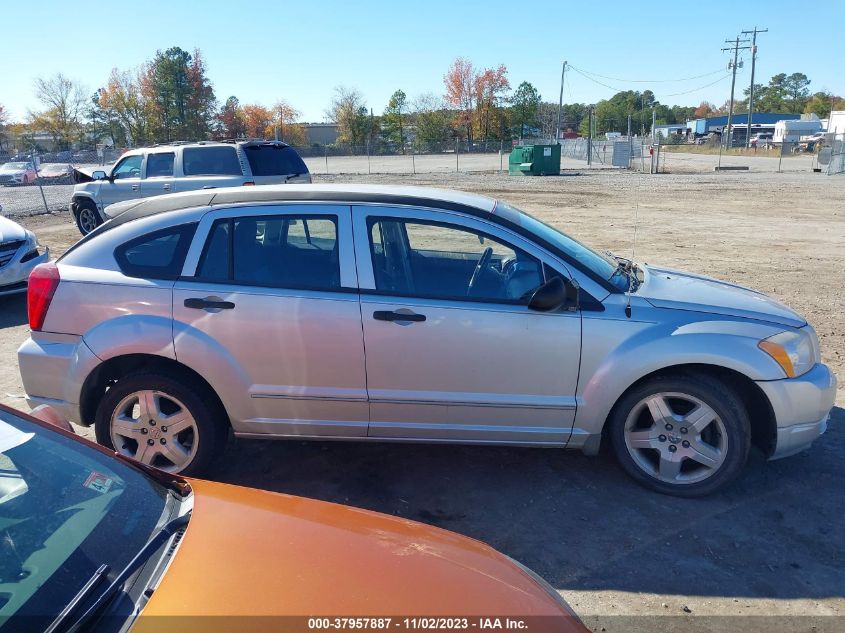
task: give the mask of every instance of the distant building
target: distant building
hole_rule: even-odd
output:
[[[828,119],[826,132],[836,134],[845,134],[845,110],[838,111],[832,111]]]
[[[687,134],[687,123],[676,123],[674,124],[669,124],[655,125],[654,130],[655,136],[659,136],[665,138],[675,134],[679,134],[683,136]]]
[[[685,126],[687,135],[691,138],[705,136],[712,133],[720,134],[727,125],[728,115],[717,116],[697,119],[687,121]],[[796,120],[801,118],[800,114],[756,112],[752,115],[751,127],[753,132],[773,131],[775,123],[782,120]],[[748,113],[734,114],[731,120],[732,127],[742,129],[743,133],[747,132],[748,118]]]
[[[307,143],[310,145],[333,145],[337,143],[338,137],[338,125],[335,123],[306,123],[304,126],[307,136]]]
[[[773,141],[776,143],[791,143],[798,142],[804,136],[808,136],[822,131],[821,121],[817,118],[813,120],[782,120],[777,122],[774,130]]]

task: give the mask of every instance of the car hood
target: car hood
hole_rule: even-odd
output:
[[[645,265],[647,276],[643,285],[638,289],[637,294],[647,300],[656,307],[725,315],[762,320],[790,327],[804,327],[806,320],[789,308],[764,294],[751,289],[712,278],[667,268]]]
[[[194,493],[193,515],[169,568],[142,612],[142,616],[169,615],[239,616],[244,615],[352,616],[473,615],[568,615],[559,631],[586,631],[545,589],[508,558],[480,542],[416,522],[330,503],[218,483],[190,480]],[[162,624],[182,625],[180,618],[140,617],[132,631],[160,631]]]
[[[2,216],[0,216],[0,243],[15,241],[26,239],[26,231],[23,227],[9,219]]]

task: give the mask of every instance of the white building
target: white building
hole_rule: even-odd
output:
[[[845,110],[838,111],[832,111],[829,117],[827,127],[827,132],[837,134],[845,134]]]

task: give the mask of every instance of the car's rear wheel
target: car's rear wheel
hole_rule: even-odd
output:
[[[123,455],[165,471],[187,475],[195,475],[205,470],[213,458],[222,451],[229,433],[221,409],[203,389],[183,379],[157,373],[135,373],[120,379],[107,390],[97,409],[95,423],[97,441]]]
[[[738,397],[728,386],[713,378],[702,375],[656,377],[632,389],[621,398],[611,414],[610,431],[614,451],[623,469],[638,482],[661,493],[687,497],[703,496],[724,487],[738,476],[746,462],[750,446],[750,425],[747,413]]]
[[[81,199],[76,203],[77,209],[76,218],[76,222],[79,230],[82,235],[86,235],[95,229],[102,223],[100,216],[93,201],[85,199]]]

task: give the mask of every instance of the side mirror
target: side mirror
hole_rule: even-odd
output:
[[[565,281],[557,275],[535,290],[528,302],[528,308],[535,311],[548,312],[559,309],[564,306],[568,309],[577,310],[579,302],[579,286],[573,281]]]
[[[102,180],[106,180],[107,178],[105,171],[101,170],[97,170],[92,172],[92,176],[93,180],[97,181]]]

